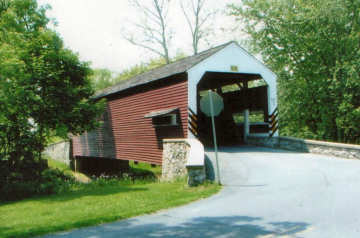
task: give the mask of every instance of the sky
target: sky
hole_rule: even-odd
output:
[[[56,27],[52,25],[50,27],[57,31],[63,39],[66,47],[79,54],[81,60],[87,61],[91,62],[91,68],[106,68],[115,72],[119,72],[136,64],[146,62],[150,59],[157,56],[141,48],[133,45],[123,38],[122,33],[125,29],[136,32],[136,28],[132,27],[132,22],[136,22],[140,15],[134,8],[130,6],[128,0],[37,0],[40,5],[48,4],[53,8],[47,12],[47,16],[54,19],[57,23]],[[169,14],[171,18],[169,23],[175,33],[171,47],[171,55],[174,56],[176,52],[181,51],[187,54],[191,54],[190,34],[186,26],[185,20],[178,5],[178,0],[173,1],[173,7]],[[203,45],[199,50],[205,50],[209,47],[228,42],[226,41],[237,39],[238,36],[234,34],[225,34],[218,29],[225,28],[234,24],[233,20],[229,17],[221,16],[210,22],[216,31],[217,35],[209,38],[210,45]],[[214,9],[223,10],[228,3],[239,2],[235,0],[207,0],[208,8],[210,10]]]

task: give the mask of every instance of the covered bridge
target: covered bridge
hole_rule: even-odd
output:
[[[229,43],[212,48],[198,54],[152,70],[120,83],[97,94],[96,99],[106,98],[107,104],[106,113],[104,113],[102,126],[95,131],[87,132],[72,139],[73,151],[73,156],[81,158],[104,158],[139,161],[154,164],[162,164],[162,140],[169,138],[197,138],[206,146],[211,146],[211,133],[210,120],[200,111],[199,104],[201,96],[209,90],[213,90],[223,97],[224,103],[224,110],[216,119],[219,145],[242,144],[248,133],[264,133],[270,136],[277,134],[277,126],[276,122],[277,110],[276,77],[267,67],[233,41]]]

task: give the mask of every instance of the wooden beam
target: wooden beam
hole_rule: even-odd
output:
[[[243,81],[244,89],[248,89],[248,80],[245,80]]]
[[[214,89],[223,87],[227,85],[238,84],[242,83],[247,85],[247,81],[257,80],[262,78],[261,75],[255,74],[232,73],[208,72],[207,72],[203,77],[199,83],[198,88],[198,89],[202,91],[203,90]]]

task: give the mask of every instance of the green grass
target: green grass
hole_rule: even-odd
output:
[[[49,167],[54,169],[58,169],[64,173],[64,174],[74,176],[77,181],[82,182],[88,183],[91,180],[87,175],[80,173],[72,171],[69,166],[61,162],[48,158],[47,157]]]
[[[145,163],[141,163],[135,164],[134,161],[130,161],[129,164],[131,171],[135,173],[152,173],[155,177],[159,178],[161,175],[162,171],[162,167],[158,165],[154,166],[152,166],[149,164]]]
[[[220,187],[214,184],[208,184],[190,189],[183,180],[173,183],[166,183],[143,181],[135,181],[135,184],[128,181],[120,181],[116,180],[106,181],[93,181],[88,184],[79,184],[73,191],[55,195],[33,198],[11,203],[0,203],[0,237],[26,237],[45,234],[48,233],[104,223],[127,218],[143,214],[151,213],[155,211],[180,205],[199,199],[207,197],[219,191]],[[50,162],[51,167],[62,168],[61,164]],[[66,165],[62,170],[67,171]],[[155,167],[153,170],[160,169]],[[146,169],[143,167],[137,169]]]
[[[58,169],[66,173],[72,173],[72,171],[69,166],[64,163],[51,159],[48,158],[47,161],[48,159],[48,164],[50,168]]]

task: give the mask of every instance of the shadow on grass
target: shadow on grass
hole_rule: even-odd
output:
[[[6,232],[11,231],[11,229],[7,227],[2,227],[0,224],[0,237],[4,237],[3,236],[2,234],[6,234]]]
[[[0,206],[7,205],[12,204],[10,205],[15,205],[18,203],[28,202],[43,203],[64,202],[73,200],[88,196],[101,196],[112,195],[120,193],[129,193],[134,192],[145,191],[149,188],[142,187],[138,187],[134,188],[131,184],[129,185],[104,185],[103,187],[94,185],[89,187],[88,183],[78,190],[74,191],[70,191],[57,194],[45,195],[37,196],[30,198],[25,199],[16,201],[8,201],[0,202]]]
[[[124,219],[123,217],[119,216],[115,216],[111,217],[104,217],[103,219],[99,218],[88,218],[81,221],[75,222],[70,224],[60,225],[54,225],[38,227],[23,231],[13,232],[12,229],[5,227],[0,227],[0,237],[9,238],[14,238],[35,237],[39,237],[39,236],[47,234],[61,230],[70,230],[75,229],[79,227],[87,227],[96,224],[98,224],[100,219],[103,223],[109,222],[115,220],[119,220]],[[6,233],[8,232],[9,234]]]
[[[138,179],[143,180],[156,181],[157,177],[155,173],[147,169],[143,168],[138,168],[130,167],[129,172],[129,176],[134,180]]]
[[[253,238],[272,235],[276,237],[286,235],[295,235],[306,230],[310,224],[302,222],[275,222],[269,223],[263,222],[261,218],[257,217],[241,216],[231,216],[227,217],[199,217],[187,220],[186,222],[175,224],[170,220],[170,224],[158,222],[149,223],[147,219],[146,224],[138,219],[132,219],[105,225],[77,230],[70,232],[65,232],[47,236],[45,237],[96,237],[100,238],[115,237],[173,237],[187,238],[220,237],[230,237]]]
[[[139,187],[135,188],[130,185],[106,185],[102,187],[100,186],[87,186],[86,188],[78,190],[79,191],[66,192],[58,194],[56,194],[44,197],[39,197],[34,199],[34,201],[43,203],[44,202],[64,202],[76,199],[78,199],[85,196],[104,196],[116,194],[121,193],[129,193],[134,192],[145,191],[149,189],[143,187]]]

